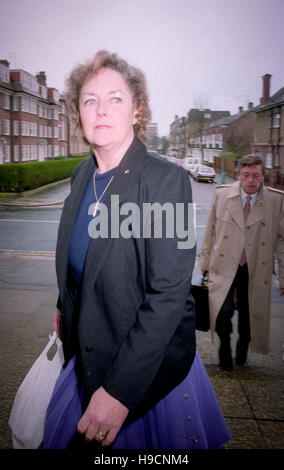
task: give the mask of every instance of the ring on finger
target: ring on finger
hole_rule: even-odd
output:
[[[96,437],[95,435],[96,440],[101,441],[103,441],[105,438],[107,436],[100,431],[96,434]]]

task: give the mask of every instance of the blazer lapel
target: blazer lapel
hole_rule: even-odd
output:
[[[121,161],[115,173],[113,180],[108,188],[103,202],[107,209],[108,215],[108,236],[105,238],[100,237],[96,238],[91,238],[86,257],[86,261],[84,271],[84,278],[93,283],[97,276],[104,260],[108,253],[111,246],[111,196],[115,195],[119,195],[119,208],[125,201],[129,201],[133,202],[131,195],[137,184],[137,177],[140,165],[143,165],[143,156],[141,159],[141,153],[144,154],[141,150],[145,150],[145,146],[135,137],[132,144]]]

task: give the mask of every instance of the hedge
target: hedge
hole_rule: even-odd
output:
[[[40,162],[34,162],[11,164],[6,164],[0,165],[0,192],[9,192],[18,193],[37,188],[43,185],[58,181],[70,177],[74,169],[85,157],[80,157],[76,158],[67,158],[60,160],[51,160]]]

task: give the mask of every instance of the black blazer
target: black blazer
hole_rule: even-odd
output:
[[[194,302],[190,294],[192,272],[195,259],[195,247],[188,249],[177,249],[177,238],[142,238],[91,238],[86,258],[82,279],[78,308],[73,307],[73,292],[68,269],[68,255],[70,235],[87,182],[94,169],[94,157],[90,156],[76,168],[71,179],[71,192],[65,201],[59,228],[56,255],[56,266],[59,290],[59,306],[62,316],[62,330],[64,354],[67,363],[79,346],[81,355],[84,377],[87,403],[95,390],[101,386],[131,410],[138,410],[151,407],[186,377],[195,356]],[[110,215],[111,195],[119,195],[120,206],[126,202],[136,203],[141,209],[144,202],[163,204],[167,202],[179,203],[192,201],[190,182],[186,172],[172,164],[147,154],[145,147],[136,137],[122,160],[108,189],[104,201]]]

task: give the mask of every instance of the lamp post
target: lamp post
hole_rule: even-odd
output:
[[[222,141],[222,159],[221,176],[221,184],[224,184],[225,182],[225,150],[226,138],[224,138],[224,133],[222,133],[223,140]],[[223,129],[227,129],[228,127],[228,125],[222,125],[221,128]]]

